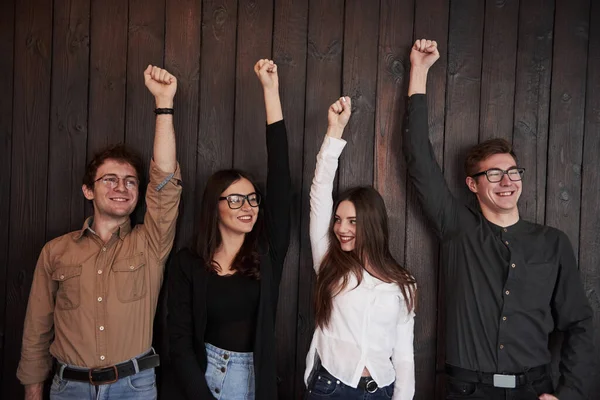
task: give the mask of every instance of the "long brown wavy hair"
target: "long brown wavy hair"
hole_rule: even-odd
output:
[[[322,328],[326,327],[329,323],[333,307],[333,298],[342,292],[348,284],[350,274],[354,274],[358,282],[357,286],[361,283],[364,266],[368,264],[377,277],[387,282],[396,282],[400,288],[409,311],[414,309],[416,301],[416,282],[412,275],[395,260],[389,249],[389,241],[388,218],[384,202],[380,194],[373,187],[356,187],[347,190],[340,195],[334,205],[328,233],[329,243],[329,248],[320,265],[318,274],[315,300],[316,304],[316,324]],[[335,214],[340,203],[346,200],[352,202],[356,211],[356,221],[355,248],[351,251],[343,251],[334,232]]]
[[[218,272],[220,268],[217,262],[213,260],[216,250],[220,247],[222,240],[219,228],[219,197],[233,183],[243,178],[251,182],[256,192],[260,193],[258,186],[249,175],[242,171],[234,169],[216,171],[208,180],[204,191],[200,209],[200,216],[196,234],[194,250],[197,255],[202,258],[206,268],[210,271]],[[246,234],[241,248],[232,263],[231,268],[241,274],[256,279],[260,278],[260,259],[259,250],[266,242],[264,236],[264,201],[260,206],[255,224],[251,232]]]

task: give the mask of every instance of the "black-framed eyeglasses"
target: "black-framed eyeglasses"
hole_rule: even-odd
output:
[[[503,170],[498,168],[493,168],[471,175],[472,179],[482,175],[486,175],[487,179],[490,183],[495,183],[500,182],[503,178],[505,174],[509,177],[509,180],[514,181],[519,181],[523,178],[525,170],[524,168],[514,167],[507,170]]]
[[[119,181],[122,180],[126,189],[128,190],[132,190],[136,189],[139,185],[139,180],[135,177],[131,176],[127,176],[123,178],[119,178],[116,174],[106,174],[94,181],[94,183],[101,181],[106,187],[113,189],[119,185]]]
[[[248,204],[252,207],[258,207],[261,201],[261,197],[259,193],[254,192],[247,195],[237,194],[231,194],[225,197],[219,197],[219,201],[226,200],[230,209],[238,209],[242,207],[245,201],[248,201]]]

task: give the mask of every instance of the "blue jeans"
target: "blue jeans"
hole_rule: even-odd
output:
[[[222,349],[205,342],[207,357],[207,369],[205,375],[206,382],[212,394],[216,399],[223,400],[254,400],[255,396],[255,377],[253,361],[253,353],[232,352],[227,350]]]
[[[306,400],[333,399],[362,400],[388,400],[392,398],[394,389],[394,383],[387,386],[378,388],[374,393],[370,393],[363,389],[347,386],[332,375],[324,368],[321,366],[311,374],[311,380],[308,385]]]
[[[76,381],[61,379],[58,374],[55,374],[50,391],[50,400],[57,400],[153,400],[157,399],[157,393],[154,367],[130,376],[122,378],[111,384],[107,384],[95,386],[87,382]]]

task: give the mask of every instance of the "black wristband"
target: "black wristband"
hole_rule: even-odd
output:
[[[173,115],[174,113],[174,109],[172,108],[156,108],[154,111],[154,113],[158,115],[163,114],[169,114]]]

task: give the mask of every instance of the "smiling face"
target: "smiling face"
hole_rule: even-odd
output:
[[[242,207],[238,209],[231,209],[228,204],[228,200],[221,200],[218,207],[219,215],[219,229],[223,237],[226,234],[245,234],[251,232],[256,222],[259,211],[259,207],[251,207],[247,200],[244,201]],[[242,178],[232,183],[226,190],[221,193],[221,197],[225,197],[232,194],[247,195],[256,191],[252,183],[247,178]]]
[[[517,203],[522,191],[522,181],[511,181],[505,173],[500,182],[493,183],[489,182],[486,176],[482,175],[474,178],[470,177],[466,177],[466,182],[470,190],[476,195],[482,211],[498,215],[503,214],[518,213]],[[492,155],[479,163],[478,171],[484,171],[493,168],[498,168],[504,170],[517,166],[515,160],[510,154],[504,153]]]
[[[356,243],[356,210],[354,204],[348,200],[343,200],[339,205],[335,213],[333,229],[335,235],[338,240],[343,251],[351,251],[355,249]]]
[[[138,178],[135,168],[131,164],[117,161],[108,158],[97,170],[94,181],[106,175],[111,174],[119,178],[117,186],[112,188],[108,185],[104,184],[102,180],[94,182],[91,188],[85,185],[81,186],[85,197],[93,202],[96,220],[103,218],[121,220],[131,214],[135,208],[137,204],[139,192],[137,185],[133,188],[128,188],[125,183],[124,178],[131,177]]]

